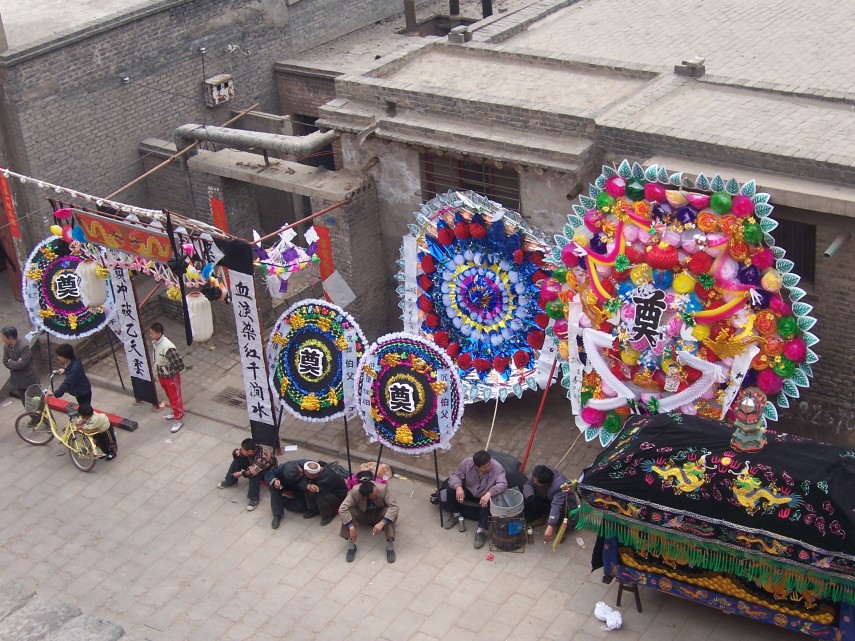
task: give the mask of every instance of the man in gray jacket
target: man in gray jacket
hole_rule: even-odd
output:
[[[0,332],[4,344],[3,357],[3,365],[11,371],[11,385],[19,390],[22,404],[25,400],[25,391],[30,385],[40,382],[34,370],[32,354],[28,343],[18,341],[18,330],[12,326],[6,326]]]
[[[490,500],[508,488],[505,470],[486,450],[480,450],[471,457],[463,460],[447,480],[448,488],[445,507],[454,516],[444,525],[448,530],[458,524],[461,532],[466,530],[463,514],[471,504],[478,505],[478,527],[473,541],[475,549],[480,549],[485,544],[490,512]],[[471,508],[467,513],[472,514]]]
[[[566,508],[570,495],[561,490],[561,485],[570,482],[559,470],[542,465],[536,465],[531,476],[523,486],[524,506],[524,516],[530,525],[546,520],[547,527],[544,533],[544,541],[548,542],[553,539],[556,527],[560,525],[566,513]]]

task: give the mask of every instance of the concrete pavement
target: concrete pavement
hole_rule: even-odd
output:
[[[616,634],[627,640],[707,639],[721,641],[794,638],[774,629],[650,591],[642,591],[644,614],[624,601],[624,631],[605,633],[591,612],[599,599],[614,604],[617,587],[601,584],[599,575],[588,572],[593,535],[573,533],[556,553],[539,541],[521,553],[495,553],[494,561],[472,547],[473,526],[464,534],[440,529],[436,509],[427,499],[432,486],[412,478],[391,481],[401,505],[396,564],[386,563],[383,542],[362,533],[355,563],[344,562],[345,545],[335,524],[324,528],[289,513],[278,530],[272,530],[266,488],[258,511],[246,512],[245,484],[224,491],[214,488],[227,468],[229,451],[247,432],[222,420],[200,416],[201,406],[191,399],[184,429],[170,435],[169,423],[142,406],[133,407],[130,396],[96,383],[95,404],[138,420],[140,428],[133,433],[119,432],[120,455],[112,462],[99,461],[91,475],[79,473],[59,451],[56,443],[36,448],[21,441],[10,427],[21,408],[13,398],[0,404],[0,420],[9,427],[0,434],[0,500],[4,506],[0,537],[0,578],[13,580],[44,596],[73,604],[91,616],[117,622],[131,635],[165,640],[270,640],[285,637],[301,640],[354,639],[470,640],[535,639],[588,641]],[[477,439],[484,431],[485,407],[472,412],[460,437]],[[292,456],[317,454],[302,447]],[[398,472],[404,469],[394,460],[389,461]]]

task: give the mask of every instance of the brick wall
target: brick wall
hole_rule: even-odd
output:
[[[376,189],[372,186],[353,196],[353,202],[335,211],[329,216],[324,217],[324,224],[329,228],[335,268],[357,297],[346,309],[357,321],[370,341],[386,331],[386,311],[394,292],[383,286],[385,282],[385,263],[382,250]],[[312,198],[312,207],[316,211],[329,206],[334,202]]]
[[[295,4],[249,0],[174,0],[162,2],[119,18],[105,19],[54,41],[0,55],[0,85],[4,87],[0,116],[7,143],[4,155],[11,169],[102,196],[140,175],[147,164],[138,155],[138,143],[149,136],[171,139],[176,127],[189,122],[216,124],[228,119],[230,109],[260,102],[263,110],[275,112],[279,105],[271,71],[274,61],[335,38],[401,11],[399,0],[302,0]],[[205,106],[202,93],[203,57],[198,48],[205,47],[204,76],[230,72],[235,78],[236,100],[213,109]],[[18,186],[16,195],[23,214],[44,206],[44,195],[29,186]],[[122,199],[132,204],[159,206],[142,185],[123,193]],[[30,245],[43,236],[50,223],[47,210],[31,217]],[[225,51],[229,44],[238,45],[251,56]],[[130,79],[129,85],[121,82],[123,75]]]

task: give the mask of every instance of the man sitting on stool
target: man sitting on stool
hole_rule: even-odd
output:
[[[570,482],[559,470],[542,465],[538,465],[532,470],[532,475],[523,486],[523,495],[525,500],[524,511],[526,522],[530,525],[539,525],[545,518],[547,522],[547,527],[544,533],[544,541],[548,542],[553,539],[556,527],[560,525],[566,512],[567,501],[570,495],[561,490],[561,485]]]
[[[454,516],[445,525],[445,529],[451,529],[457,523],[461,532],[466,530],[464,515],[472,517],[474,504],[477,508],[478,527],[474,539],[474,549],[480,549],[485,543],[490,511],[490,499],[505,491],[508,487],[504,468],[497,461],[493,460],[487,450],[480,450],[472,457],[463,460],[447,480],[447,496],[444,508]]]
[[[350,490],[339,508],[339,513],[342,523],[340,536],[349,542],[346,557],[347,562],[353,562],[357,549],[355,543],[357,537],[356,522],[372,526],[372,535],[377,535],[384,531],[387,543],[386,548],[387,560],[390,564],[395,562],[394,542],[395,538],[395,524],[399,509],[396,501],[386,485],[372,482],[372,472],[363,472],[356,476],[362,482]]]
[[[326,526],[333,520],[347,494],[347,488],[345,480],[335,472],[320,462],[308,461],[301,467],[301,477],[296,485],[302,490],[307,506],[307,511],[303,514],[303,518],[308,519],[321,515],[320,526]]]
[[[284,514],[285,509],[295,512],[305,512],[306,504],[303,492],[297,485],[301,477],[301,467],[307,463],[309,459],[299,459],[284,462],[277,466],[269,469],[265,474],[264,478],[270,487],[271,509],[273,516],[271,527],[277,529]]]

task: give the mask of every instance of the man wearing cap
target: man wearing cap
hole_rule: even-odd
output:
[[[395,538],[395,524],[399,509],[396,501],[385,485],[372,481],[372,472],[360,472],[356,477],[361,482],[349,491],[338,511],[342,522],[340,536],[349,542],[345,560],[350,563],[354,560],[357,549],[355,544],[357,537],[356,522],[372,526],[372,535],[385,534],[387,560],[390,564],[395,562],[394,542]]]
[[[278,528],[286,507],[290,511],[305,512],[306,505],[303,491],[297,486],[302,474],[301,468],[310,460],[304,459],[286,461],[275,467],[270,468],[265,474],[264,478],[270,487],[271,509],[273,516],[271,526],[274,530]]]
[[[508,487],[505,470],[486,450],[480,450],[471,457],[463,460],[447,480],[448,493],[445,507],[454,517],[445,524],[447,530],[457,524],[461,533],[466,530],[464,512],[473,513],[472,505],[477,506],[478,525],[473,542],[476,549],[480,549],[485,544],[490,512],[490,499],[505,491]]]
[[[251,437],[242,441],[240,447],[232,452],[233,460],[224,480],[217,485],[218,488],[225,488],[237,486],[239,478],[246,478],[249,482],[247,511],[252,511],[257,508],[260,498],[260,484],[266,471],[277,464],[272,447],[255,443]]]
[[[347,488],[345,479],[327,467],[323,461],[307,461],[301,468],[301,477],[297,482],[298,488],[302,490],[306,501],[307,511],[303,514],[303,518],[308,519],[321,515],[320,526],[326,526],[334,519],[342,502],[347,494]]]

